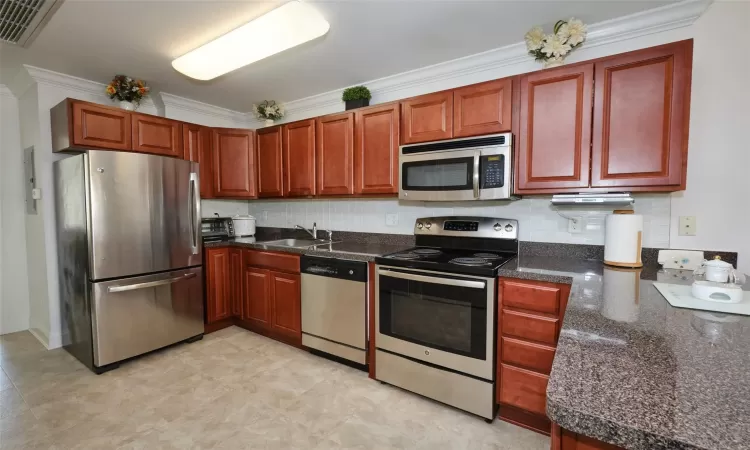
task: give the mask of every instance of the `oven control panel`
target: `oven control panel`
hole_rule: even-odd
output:
[[[452,236],[507,239],[518,240],[518,221],[510,219],[483,217],[449,216],[447,217],[439,217],[421,218],[416,221],[414,231],[415,235]]]

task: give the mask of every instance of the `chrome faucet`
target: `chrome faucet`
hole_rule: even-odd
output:
[[[300,225],[295,225],[295,229],[303,230],[305,231],[313,237],[313,239],[317,239],[317,226],[315,222],[313,224],[312,230],[309,230]]]

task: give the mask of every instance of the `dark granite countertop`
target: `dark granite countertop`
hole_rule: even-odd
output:
[[[261,250],[281,251],[298,254],[328,256],[332,256],[344,259],[364,261],[373,261],[375,257],[404,250],[411,245],[386,244],[367,242],[352,242],[348,241],[298,248],[283,246],[265,244],[263,241],[259,242],[252,238],[239,238],[229,241],[210,242],[204,243],[204,248],[229,246],[249,248]]]
[[[572,284],[570,299],[566,311],[547,391],[547,411],[550,418],[565,429],[630,449],[750,449],[750,317],[673,308],[652,285],[654,281],[690,284],[692,272],[648,267],[636,272],[608,268],[599,261],[535,256],[521,258],[503,267],[501,276],[513,277]]]

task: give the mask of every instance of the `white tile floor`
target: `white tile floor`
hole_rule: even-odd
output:
[[[46,351],[28,331],[0,336],[0,449],[309,449],[549,449],[549,438],[500,421],[488,425],[481,419],[367,378],[367,374],[234,327],[211,334],[198,343],[177,346],[122,365],[120,368],[97,377],[62,349]]]

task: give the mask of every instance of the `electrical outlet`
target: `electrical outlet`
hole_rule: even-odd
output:
[[[262,219],[264,222],[268,220],[268,211],[262,211]]]
[[[571,217],[568,222],[568,229],[569,233],[573,233],[576,234],[581,233],[584,227],[584,222],[582,217],[577,216],[575,217]]]
[[[679,228],[678,235],[683,236],[695,236],[697,231],[696,224],[696,216],[679,216]]]
[[[386,225],[389,226],[397,226],[398,224],[398,214],[386,214]]]

